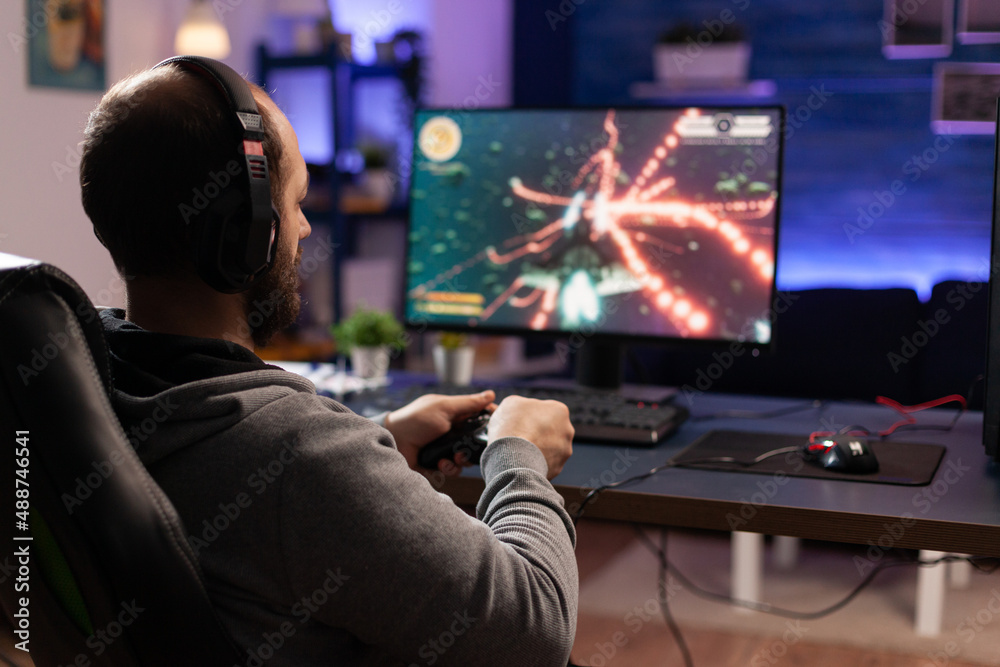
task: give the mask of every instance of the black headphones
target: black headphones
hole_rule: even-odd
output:
[[[280,227],[280,217],[271,200],[268,164],[261,143],[264,137],[260,113],[249,87],[241,76],[230,67],[216,60],[198,56],[176,56],[160,62],[153,69],[169,64],[176,64],[209,80],[223,95],[232,111],[231,117],[236,136],[241,137],[224,171],[206,175],[206,184],[187,208],[180,207],[188,226],[194,254],[194,262],[200,277],[215,290],[226,293],[243,292],[267,273],[273,264]]]

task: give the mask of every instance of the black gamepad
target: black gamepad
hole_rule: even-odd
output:
[[[491,413],[484,410],[474,416],[453,425],[450,431],[423,447],[418,453],[418,464],[426,469],[436,470],[438,462],[443,459],[454,460],[455,455],[460,451],[464,452],[469,462],[475,464],[479,463],[487,442],[487,428]]]

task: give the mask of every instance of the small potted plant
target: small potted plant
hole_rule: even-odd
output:
[[[364,161],[364,176],[362,187],[365,193],[375,199],[383,208],[388,206],[392,201],[394,193],[394,183],[389,171],[390,151],[379,144],[367,144],[360,147],[360,152]]]
[[[654,69],[656,80],[675,87],[712,87],[723,88],[744,85],[747,80],[751,50],[751,44],[744,39],[742,30],[736,25],[716,20],[704,22],[701,28],[684,23],[679,24],[661,34],[654,50]]]
[[[444,332],[439,337],[438,341],[433,350],[433,356],[435,371],[439,382],[462,386],[468,386],[472,380],[475,353],[475,349],[470,343],[470,338],[467,334],[455,332]]]
[[[363,378],[376,378],[385,376],[389,365],[391,350],[404,348],[403,327],[391,312],[368,309],[362,305],[350,317],[333,327],[333,334],[341,351],[350,354],[354,374]]]

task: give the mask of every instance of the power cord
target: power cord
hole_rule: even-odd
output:
[[[922,430],[950,431],[967,409],[967,399],[959,394],[953,394],[938,399],[911,406],[903,405],[893,399],[883,396],[876,397],[875,403],[888,406],[899,413],[902,419],[898,420],[886,429],[875,431],[861,425],[853,425],[841,428],[836,434],[875,436],[884,439],[896,432]],[[926,425],[918,424],[912,413],[953,402],[958,403],[960,407],[948,424],[942,425]],[[830,431],[818,431],[810,434],[809,439],[811,443],[817,438],[835,435]]]
[[[751,460],[740,460],[727,456],[712,457],[688,460],[677,462],[673,459],[644,473],[594,488],[586,495],[578,508],[572,515],[574,526],[582,516],[587,506],[591,504],[605,490],[633,484],[646,479],[665,469],[681,466],[689,466],[710,463],[727,463],[745,467],[750,467],[772,457],[787,453],[802,450],[797,446],[790,446],[768,451]]]
[[[667,558],[667,538],[668,532],[664,527],[660,532],[660,545],[657,553],[658,567],[658,598],[661,610],[668,627],[673,636],[684,661],[685,667],[693,667],[693,659],[685,639],[670,610],[667,592],[667,577],[670,564]],[[646,534],[639,526],[634,526],[637,532],[648,541]]]
[[[895,567],[907,566],[930,567],[944,563],[966,561],[981,573],[990,574],[1000,569],[1000,558],[970,556],[948,555],[927,561],[915,558],[888,560],[875,565],[870,573],[845,596],[836,602],[813,612],[804,612],[785,608],[763,602],[744,600],[703,588],[696,584],[673,564],[667,558],[667,528],[661,528],[659,545],[655,544],[644,529],[638,525],[633,525],[642,544],[656,557],[658,565],[658,600],[666,623],[675,640],[684,660],[685,667],[693,667],[693,660],[681,630],[670,610],[668,597],[666,593],[668,573],[677,578],[685,588],[698,597],[711,601],[720,602],[794,620],[816,620],[840,610],[852,601],[884,570]],[[569,667],[583,667],[571,663]]]
[[[844,597],[835,603],[813,612],[804,612],[792,610],[761,602],[737,599],[729,595],[707,590],[694,583],[672,563],[666,560],[666,552],[656,546],[641,527],[634,526],[645,547],[649,550],[660,560],[666,561],[670,572],[680,581],[683,586],[694,594],[705,599],[721,602],[795,620],[815,620],[836,612],[848,604],[884,570],[889,568],[910,565],[924,567],[929,567],[948,562],[967,561],[980,572],[990,574],[1000,567],[1000,559],[988,557],[948,555],[929,561],[922,561],[917,558],[888,560],[875,565],[862,581]],[[983,566],[982,562],[993,562],[992,568]]]
[[[739,419],[769,419],[814,409],[820,409],[825,406],[825,402],[821,400],[813,400],[804,403],[768,411],[727,410],[703,415],[698,415],[690,417],[690,421],[695,422],[726,418]]]

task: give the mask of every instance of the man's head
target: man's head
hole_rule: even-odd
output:
[[[100,239],[108,248],[120,272],[131,279],[180,283],[198,281],[193,261],[192,210],[202,212],[207,187],[214,175],[225,174],[240,142],[227,101],[207,78],[173,64],[133,75],[112,87],[91,115],[85,134],[81,162],[81,182],[84,206]],[[272,202],[282,217],[275,262],[270,272],[242,296],[254,343],[261,346],[276,331],[293,322],[299,308],[296,262],[298,240],[309,234],[309,227],[298,206],[308,186],[308,177],[295,134],[286,118],[261,89],[251,86],[263,121],[263,147],[270,169]]]

